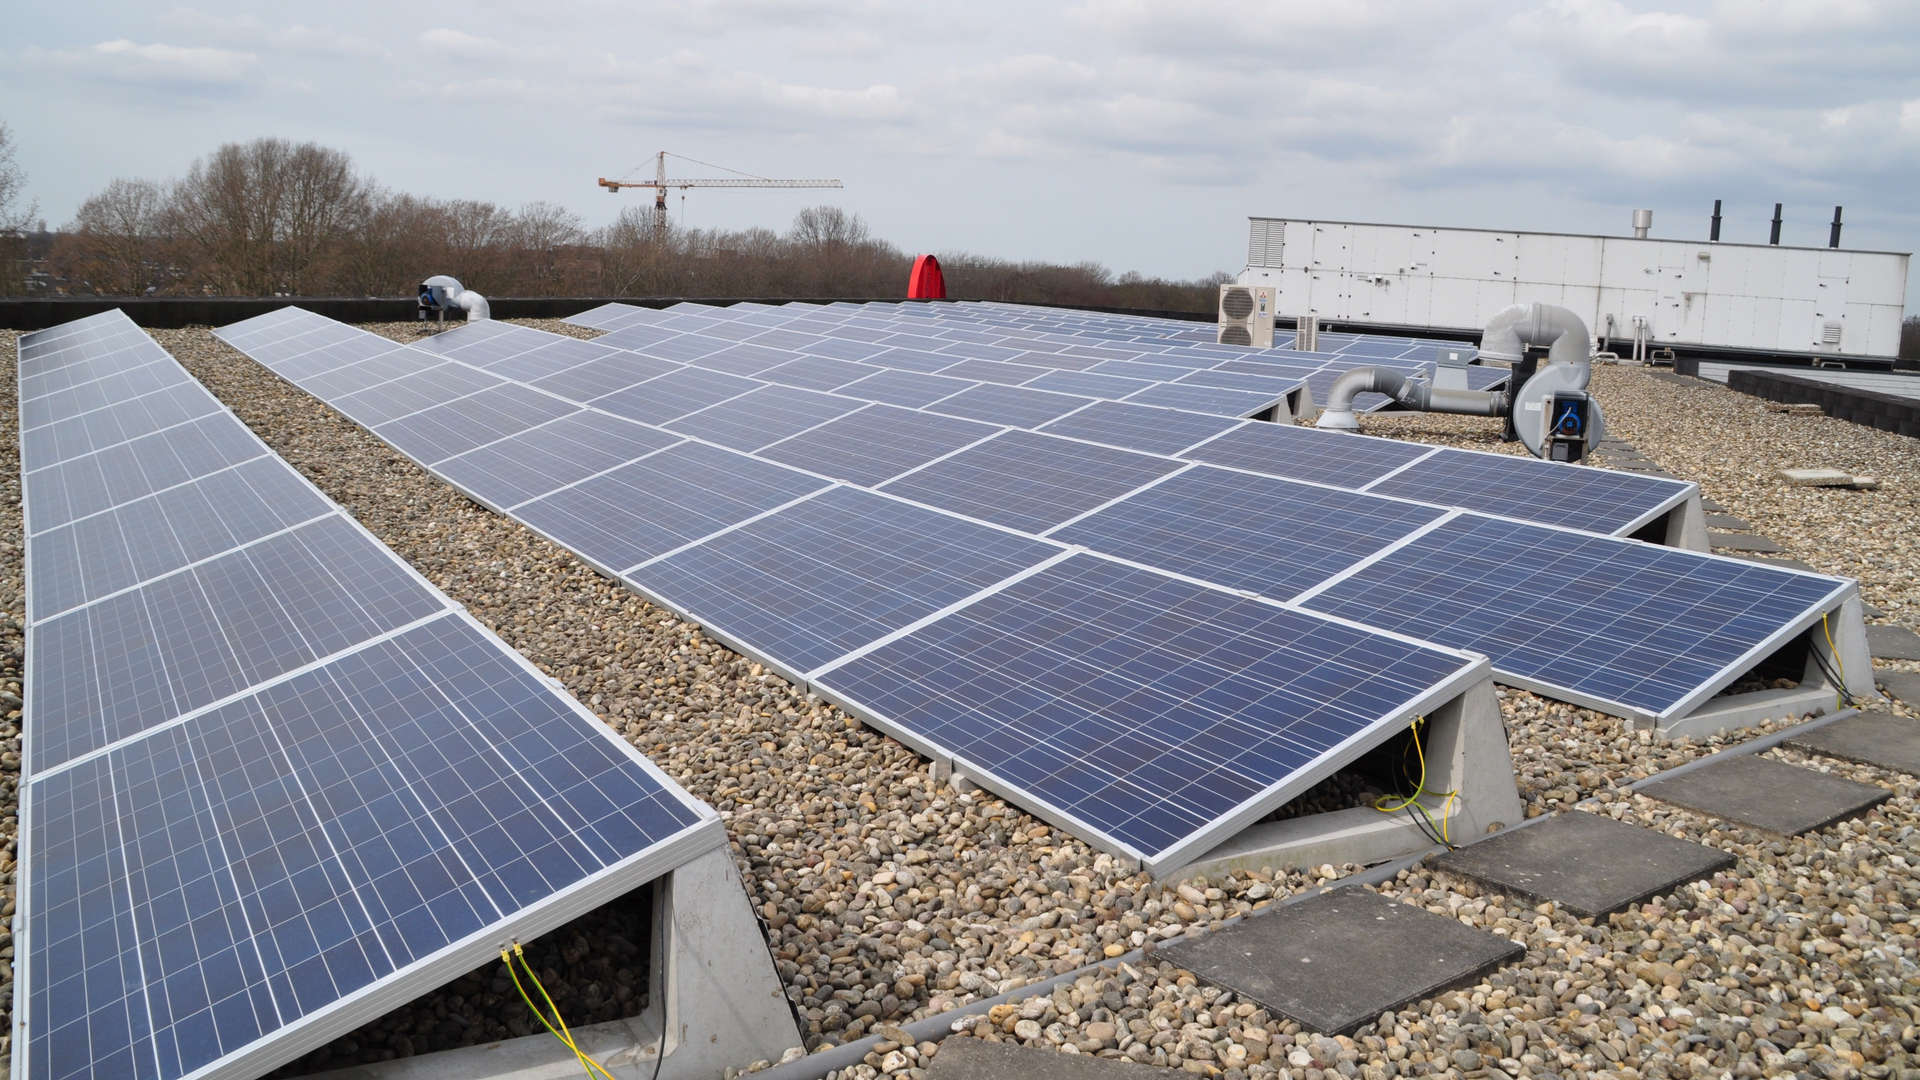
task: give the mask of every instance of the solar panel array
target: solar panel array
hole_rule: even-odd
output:
[[[1306,352],[1286,347],[1264,350],[1214,344],[1211,327],[1188,322],[999,304],[857,305],[785,309],[756,304],[723,308],[686,304],[659,311],[615,302],[571,318],[577,324],[608,331],[603,343],[645,352],[664,349],[693,362],[726,365],[736,361],[733,349],[712,357],[700,353],[699,338],[810,352],[871,365],[1084,396],[1237,416],[1260,415],[1282,398],[1304,407],[1307,399],[1324,401],[1333,379],[1358,366],[1387,366],[1418,378],[1433,378],[1436,342],[1394,338],[1390,346],[1339,352]],[[1477,366],[1466,369],[1470,388],[1489,389],[1505,384],[1506,369]],[[1365,394],[1356,403],[1363,412],[1394,406],[1383,394]],[[758,372],[727,366],[740,375]]]
[[[816,425],[782,437],[791,425],[775,398],[736,412],[727,406],[769,395],[765,387],[713,383],[747,377],[692,365],[658,375],[638,356],[634,385],[575,402],[556,420],[545,407],[521,413],[521,430],[444,459],[410,451],[439,474],[797,680],[808,681],[912,744],[951,759],[1045,817],[1159,870],[1179,865],[1278,806],[1420,710],[1446,701],[1485,672],[1484,661],[1066,547],[1038,535],[1191,466],[1177,460],[950,415],[808,391],[782,391]],[[384,437],[423,415],[460,415],[500,390],[474,380],[554,343],[523,328],[477,324],[402,350],[418,369],[391,382],[407,399],[388,405],[375,387],[335,398]],[[1036,716],[1079,719],[1075,746],[1125,782],[1098,800],[1085,797],[1084,762],[1058,766],[1053,783],[1032,782],[1066,744],[1035,754],[1033,721],[986,730],[1006,710],[1008,677]],[[274,345],[308,336],[317,318],[295,312],[242,322],[219,333],[304,384],[328,379],[322,359]],[[1003,658],[995,676],[941,689],[942,714],[911,705],[910,684],[991,656]],[[998,640],[982,643],[971,628],[989,609]],[[1079,673],[1101,667],[1098,679],[1047,675],[1033,665]],[[413,396],[431,382],[446,400],[425,406]],[[520,385],[562,386],[553,371]],[[735,447],[774,438],[753,453]],[[768,430],[753,430],[763,408]]]
[[[265,1071],[486,961],[507,941],[534,936],[725,842],[719,819],[461,611],[284,463],[117,310],[19,338],[28,612],[18,936],[13,1076],[157,1078]],[[359,333],[321,322],[303,325],[333,372],[389,354]]]
[[[1152,577],[1112,576],[1145,627],[1156,626],[1147,597],[1177,579],[1214,594],[1332,611],[1354,622],[1422,637],[1420,620],[1382,604],[1376,621],[1364,599],[1334,607],[1454,521],[1493,522],[1519,558],[1596,543],[1607,557],[1554,563],[1568,574],[1553,594],[1583,607],[1558,625],[1563,651],[1591,667],[1531,666],[1530,654],[1501,634],[1514,599],[1493,566],[1462,563],[1464,604],[1482,598],[1472,617],[1452,616],[1446,643],[1490,655],[1500,675],[1629,716],[1668,716],[1737,675],[1717,668],[1691,684],[1628,685],[1642,666],[1638,651],[1614,649],[1632,627],[1634,646],[1688,654],[1712,635],[1729,655],[1758,658],[1837,604],[1851,583],[1516,520],[1530,513],[1632,524],[1686,496],[1687,485],[1480,453],[1461,455],[1537,495],[1522,506],[1498,483],[1482,493],[1514,517],[1494,517],[1378,493],[1378,488],[1422,465],[1443,469],[1452,451],[1120,402],[1094,402],[1032,430],[846,397],[844,390],[795,392],[799,421],[770,410],[764,446],[741,402],[779,399],[759,384],[688,396],[688,379],[749,379],[693,365],[654,375],[656,358],[634,355],[633,385],[569,404],[578,410],[542,423],[548,408],[523,415],[524,430],[452,458],[415,457],[483,502],[501,509],[794,678],[810,682],[922,749],[964,759],[929,713],[880,701],[874,683],[833,675],[871,652],[905,656],[902,636],[924,643],[972,618],[967,612],[1032,576],[1054,582],[1059,560],[1083,548]],[[1004,778],[1004,793],[1157,867],[1190,853],[1191,837],[1157,850],[1138,849],[1119,820],[1046,797],[1013,766],[1017,741],[994,735],[1004,759],[968,758],[981,773]],[[453,363],[481,375],[553,347],[553,335],[480,322],[404,350],[425,373]],[[1010,665],[1019,649],[1080,654],[1101,642],[1038,610],[995,617],[1046,629],[1000,655]],[[267,319],[221,331],[246,349],[295,330]],[[1083,687],[1043,681],[1025,690],[1071,712]],[[452,413],[494,391],[442,374]],[[601,454],[590,459],[548,433],[562,424],[583,432]],[[1115,678],[1183,679],[1158,655],[1144,676],[1129,668]],[[321,359],[305,354],[268,361],[276,370],[324,369]],[[1655,589],[1665,573],[1715,588]],[[652,424],[630,419],[639,408],[680,414]],[[1607,587],[1625,566],[1645,569],[1625,587]],[[1213,685],[1195,675],[1189,698],[1207,701]],[[1002,694],[990,680],[966,683],[966,694]],[[1013,700],[1003,696],[975,702],[984,717]],[[1246,608],[1229,624],[1244,634],[1258,619]],[[1765,594],[1729,615],[1729,595]],[[535,378],[534,385],[558,386],[564,371]],[[1173,806],[1188,798],[1168,787],[1158,796]],[[1586,499],[1549,497],[1563,486]],[[392,383],[413,392],[419,374]],[[1168,441],[1193,440],[1170,457]]]

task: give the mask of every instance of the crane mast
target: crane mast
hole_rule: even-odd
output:
[[[663,243],[668,226],[667,207],[667,193],[670,188],[684,190],[697,187],[724,188],[843,188],[839,179],[775,179],[758,177],[672,178],[667,177],[666,150],[656,154],[656,172],[654,180],[644,181],[612,180],[602,177],[597,179],[597,184],[615,195],[623,188],[653,188],[655,195],[653,226],[655,244]]]

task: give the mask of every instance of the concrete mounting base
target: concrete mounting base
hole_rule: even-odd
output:
[[[639,1017],[571,1029],[577,1045],[620,1080],[709,1080],[727,1069],[760,1060],[778,1060],[789,1047],[802,1045],[798,1028],[728,849],[722,846],[681,867],[655,885],[651,1004]],[[581,1075],[582,1065],[550,1034],[538,1035],[317,1074],[308,1080],[563,1080]]]
[[[1520,823],[1525,813],[1514,778],[1512,760],[1491,682],[1482,681],[1428,716],[1426,754],[1429,790],[1459,792],[1446,823],[1449,836],[1457,841]],[[1166,877],[1177,880],[1249,869],[1277,869],[1335,863],[1377,863],[1434,847],[1433,843],[1405,813],[1387,814],[1368,806],[1256,824]],[[1423,802],[1435,821],[1441,820],[1443,799],[1429,798]]]
[[[1881,699],[1875,686],[1861,599],[1856,588],[1828,616],[1825,630],[1817,622],[1805,632],[1810,652],[1798,687],[1766,690],[1709,698],[1702,705],[1682,715],[1665,718],[1652,725],[1659,739],[1698,738],[1790,716],[1820,715],[1840,708],[1840,695],[1822,665],[1843,674],[1846,694],[1868,705]]]

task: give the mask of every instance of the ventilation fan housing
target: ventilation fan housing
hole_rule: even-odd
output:
[[[1225,284],[1220,287],[1217,343],[1263,348],[1273,348],[1276,291],[1274,287],[1236,284]]]

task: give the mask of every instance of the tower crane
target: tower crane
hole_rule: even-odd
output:
[[[597,179],[598,185],[616,194],[624,187],[655,188],[654,219],[654,237],[656,244],[664,241],[667,225],[667,191],[672,188],[685,189],[697,187],[732,188],[843,188],[839,179],[775,179],[740,173],[735,177],[709,178],[668,178],[666,174],[667,151],[661,150],[656,156],[656,176],[654,180],[638,181]],[[729,172],[738,171],[684,157],[689,162]]]

